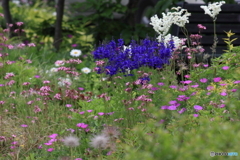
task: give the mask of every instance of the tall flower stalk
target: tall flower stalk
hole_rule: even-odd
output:
[[[224,2],[226,1],[222,1],[220,2],[216,2],[211,4],[211,3],[207,6],[200,6],[205,12],[205,14],[207,14],[211,17],[213,18],[214,32],[214,40],[213,45],[211,49],[212,49],[212,59],[216,53],[216,51],[218,40],[216,32],[216,24],[217,16],[221,10],[221,6],[226,3]]]

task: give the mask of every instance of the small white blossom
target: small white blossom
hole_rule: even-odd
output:
[[[84,69],[83,67],[81,71],[85,73],[86,74],[90,73],[91,71],[91,69],[87,67],[84,67]]]
[[[68,136],[64,138],[63,141],[64,145],[70,147],[75,147],[79,146],[80,142],[79,144],[79,138],[74,136]]]
[[[91,139],[90,144],[93,148],[100,149],[100,148],[103,149],[107,148],[107,146],[109,142],[109,137],[103,134],[99,134],[101,135],[97,135],[92,138]]]
[[[162,36],[160,34],[157,38],[158,41],[160,42],[164,42],[165,46],[170,43],[168,42],[171,40],[173,40],[175,48],[178,49],[179,49],[180,46],[182,46],[182,39],[181,39],[176,36],[174,36],[170,34],[169,34],[165,36]]]
[[[180,7],[174,7],[171,9],[175,11],[173,12],[167,12],[167,14],[163,13],[162,14],[162,18],[159,19],[157,15],[155,15],[149,20],[151,20],[150,25],[152,25],[155,31],[159,34],[165,36],[168,32],[172,24],[175,24],[179,26],[180,27],[184,27],[185,24],[190,22],[189,21],[188,18],[191,14],[187,12],[187,10]]]
[[[220,2],[216,2],[211,4],[211,3],[207,6],[200,6],[205,12],[205,14],[207,14],[213,18],[214,19],[215,19],[217,15],[218,15],[221,10],[221,6],[226,3],[224,2],[226,1],[222,1]]]
[[[177,10],[174,12],[170,12],[170,14],[173,14],[173,23],[179,26],[180,27],[184,27],[186,23],[189,23],[188,17],[192,14],[190,13],[188,13],[186,9],[182,9],[181,7],[176,7],[178,8],[173,7],[175,8],[172,8],[172,10]]]
[[[151,17],[150,22],[151,20],[150,25],[152,25],[154,30],[159,34],[162,35],[166,35],[168,32],[172,24],[172,18],[174,18],[170,15],[166,15],[165,13],[162,13],[162,15],[163,17],[159,19],[157,15],[153,15],[155,16]]]
[[[124,45],[123,48],[124,46],[123,50],[125,51],[128,50],[129,56],[130,59],[132,54],[131,49],[131,45],[127,46]]]
[[[59,78],[58,86],[59,85],[60,86],[71,85],[72,83],[71,79],[67,78]]]
[[[74,57],[78,57],[82,54],[81,50],[76,49],[72,49],[74,50],[71,50],[70,55]]]

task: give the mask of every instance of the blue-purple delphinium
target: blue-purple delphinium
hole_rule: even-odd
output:
[[[124,43],[123,39],[119,39],[118,42],[117,42],[113,40],[106,44],[103,44],[96,49],[93,53],[94,59],[96,60],[107,59],[106,65],[103,67],[97,66],[97,73],[104,73],[104,72],[108,75],[112,76],[118,73],[126,73],[131,70],[138,69],[143,66],[153,68],[162,68],[164,64],[169,64],[169,60],[173,51],[174,47],[173,41],[172,40],[167,44],[162,43],[164,42],[159,42],[155,40],[146,39],[142,40],[139,45],[136,41],[132,40],[129,46],[128,47],[124,47]]]

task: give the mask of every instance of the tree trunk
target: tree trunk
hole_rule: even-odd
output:
[[[7,24],[7,26],[8,28],[10,23],[11,24],[13,25],[11,28],[10,26],[10,36],[11,38],[14,34],[14,25],[13,22],[12,17],[10,11],[9,4],[9,0],[2,0],[2,4],[4,17]]]
[[[62,23],[64,11],[64,8],[65,0],[58,0],[57,5],[56,11],[57,13],[55,27],[54,40],[54,44],[53,44],[56,50],[58,51],[60,47],[62,40]]]

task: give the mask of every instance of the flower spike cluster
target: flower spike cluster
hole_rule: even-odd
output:
[[[152,25],[155,31],[159,34],[163,36],[165,36],[168,32],[172,24],[175,24],[179,26],[180,27],[184,27],[186,23],[189,23],[188,17],[192,14],[188,13],[186,9],[182,9],[181,7],[174,7],[172,8],[173,12],[168,12],[167,14],[163,13],[162,14],[162,18],[159,19],[157,15],[155,15],[149,20],[151,20],[150,25]]]
[[[207,14],[214,19],[216,19],[216,17],[219,13],[221,11],[221,7],[224,3],[225,5],[225,1],[220,1],[222,2],[216,2],[211,4],[211,3],[207,6],[200,6],[205,12],[205,14]]]
[[[159,41],[159,42],[163,40],[163,38],[165,43],[169,43],[169,39],[173,39],[175,46],[176,50],[181,44],[182,40],[175,36],[170,35],[172,34],[167,34],[172,24],[175,24],[179,26],[180,27],[184,27],[186,23],[189,23],[189,19],[188,19],[191,14],[192,13],[187,13],[189,12],[185,9],[180,8],[182,7],[174,7],[170,10],[174,11],[166,13],[168,14],[162,13],[162,18],[159,19],[157,15],[154,15],[151,19],[150,25],[152,25],[154,30],[159,34],[159,37],[157,38]]]
[[[140,44],[133,40],[130,45],[131,47],[124,46],[124,42],[121,38],[117,42],[113,40],[108,43],[109,44],[104,44],[98,47],[93,53],[94,59],[96,60],[107,59],[106,65],[102,66],[100,65],[95,69],[99,74],[104,72],[108,75],[112,76],[118,73],[127,73],[134,69],[138,69],[143,66],[153,68],[162,68],[164,64],[168,64],[172,54],[174,47],[173,41],[171,40],[166,44],[162,42],[159,42],[155,40],[145,39],[140,42]]]

